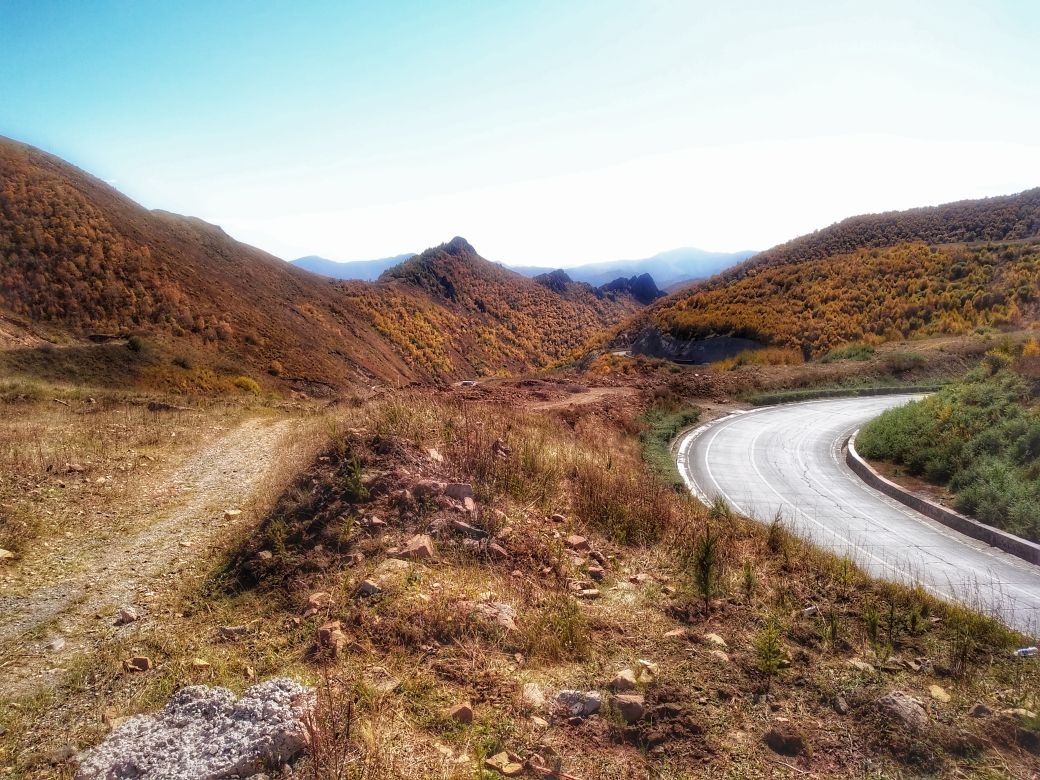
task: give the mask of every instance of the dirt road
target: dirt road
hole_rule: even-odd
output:
[[[28,555],[22,568],[27,574],[20,585],[0,595],[0,697],[14,697],[60,681],[64,666],[79,654],[91,651],[123,630],[114,624],[120,608],[129,607],[147,619],[150,602],[156,601],[176,585],[212,545],[256,518],[248,505],[262,485],[292,427],[293,420],[253,419],[246,421],[210,440],[170,471],[153,475],[135,489],[129,513],[137,519],[131,526],[92,538],[57,539]],[[227,508],[242,508],[241,515],[224,517]]]

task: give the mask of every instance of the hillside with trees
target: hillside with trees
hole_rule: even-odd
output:
[[[629,333],[654,330],[673,340],[695,340],[715,335],[745,337],[763,343],[801,348],[808,358],[852,341],[879,342],[925,335],[964,333],[979,326],[1014,327],[1035,318],[1040,277],[1040,188],[1016,195],[885,214],[856,217],[768,250],[696,287],[669,296],[648,309],[627,329]]]
[[[4,139],[0,149],[0,311],[26,333],[79,364],[78,375],[97,382],[134,381],[184,389],[201,388],[224,389],[240,375],[262,383],[286,383],[305,391],[376,381],[408,382],[545,366],[583,344],[601,328],[632,314],[640,305],[630,296],[564,296],[486,261],[461,240],[413,259],[378,283],[337,282],[302,271],[262,251],[235,241],[218,227],[193,218],[144,209],[103,182],[38,149]],[[30,372],[53,362],[53,356],[26,348],[3,356],[6,369]],[[126,375],[125,352],[113,352],[112,343],[125,341],[139,356],[133,378]]]

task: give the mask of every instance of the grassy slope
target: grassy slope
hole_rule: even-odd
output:
[[[203,578],[186,577],[180,590],[152,608],[161,619],[133,625],[121,641],[71,670],[59,692],[0,710],[6,729],[0,763],[13,765],[21,777],[61,772],[38,764],[39,756],[62,742],[92,743],[106,731],[95,715],[102,706],[119,715],[154,709],[179,685],[203,681],[242,689],[255,677],[289,673],[321,685],[324,717],[342,729],[346,702],[354,706],[353,737],[316,744],[314,777],[333,777],[326,765],[340,749],[368,779],[430,777],[473,778],[481,757],[497,750],[555,750],[567,770],[581,778],[688,777],[702,773],[705,760],[729,777],[783,770],[782,761],[827,777],[860,777],[866,763],[880,776],[1029,774],[1037,760],[1020,746],[1032,732],[998,711],[1012,706],[1037,706],[1038,667],[1013,661],[1006,652],[1020,640],[987,620],[913,590],[869,580],[848,563],[801,544],[784,531],[705,509],[656,480],[642,461],[633,417],[578,409],[561,418],[527,413],[518,405],[466,403],[417,394],[337,411],[322,424],[334,430],[324,453],[272,498],[257,531],[242,539]],[[447,505],[399,491],[428,478],[472,480],[481,515],[469,519],[495,534],[507,557],[483,552],[448,530],[434,531],[438,557],[417,565],[376,599],[354,599],[355,584],[374,573],[391,545],[459,515]],[[654,718],[627,727],[612,713],[575,724],[552,718],[547,729],[532,721],[519,696],[523,682],[537,682],[549,696],[564,687],[604,689],[614,673],[640,659],[659,664],[659,676],[643,690]],[[568,578],[586,579],[590,558],[565,551],[562,536],[582,532],[608,562],[597,600],[576,599],[567,588]],[[934,716],[928,727],[913,733],[881,716],[875,701],[893,688],[919,696]],[[779,757],[762,743],[763,733],[783,719],[809,743],[813,757]],[[484,598],[515,607],[517,628],[505,631],[472,616],[458,602]],[[329,618],[343,621],[347,643],[341,656],[330,661],[315,648],[315,628]],[[707,602],[692,572],[705,570],[703,535],[709,526],[718,537]],[[159,668],[142,676],[120,673],[117,661],[132,651],[152,655]],[[468,727],[446,717],[447,707],[461,700],[472,701],[477,718]],[[333,604],[301,620],[309,592],[330,592]],[[402,682],[395,694],[375,689],[376,665]],[[219,639],[218,626],[248,624],[248,636],[232,643]],[[928,685],[940,684],[954,697],[948,705],[928,698]],[[999,714],[976,720],[965,713],[978,700]],[[719,633],[728,643],[723,660],[706,634]],[[860,671],[847,664],[858,657],[879,671]],[[373,515],[387,521],[384,531],[365,522]],[[496,455],[495,440],[503,440],[509,454]],[[678,627],[689,633],[670,639],[663,636]],[[261,549],[274,552],[268,563],[256,556]],[[925,659],[919,671],[903,661]]]
[[[1036,341],[1026,344],[1024,358],[1022,346],[991,352],[986,363],[963,381],[953,384],[925,400],[888,412],[862,429],[857,445],[866,457],[887,460],[905,467],[911,474],[953,489],[956,509],[987,523],[1036,541],[1040,539],[1040,424],[1034,391],[1020,373],[1037,374]]]

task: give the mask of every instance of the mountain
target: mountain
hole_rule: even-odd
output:
[[[923,335],[965,332],[977,326],[1009,327],[1035,321],[1040,280],[1040,191],[1039,187],[1019,194],[852,218],[761,253],[707,281],[664,298],[625,328],[626,338],[635,341],[645,353],[666,356],[687,350],[691,342],[719,335],[799,348],[807,355],[817,355],[839,345],[856,340],[881,341]]]
[[[587,342],[600,328],[618,323],[641,307],[631,296],[561,295],[485,260],[460,238],[408,260],[373,283],[324,279],[232,239],[218,227],[195,218],[144,209],[108,185],[56,157],[29,146],[0,137],[0,373],[29,375],[61,382],[71,377],[86,383],[217,391],[254,382],[315,392],[364,383],[428,381],[486,373],[544,367]]]
[[[751,251],[728,253],[710,252],[694,248],[680,248],[663,252],[648,258],[633,260],[619,260],[580,265],[565,268],[571,279],[598,287],[622,277],[628,278],[645,274],[651,275],[658,286],[664,288],[695,279],[704,279],[745,260],[755,253]],[[547,268],[531,266],[510,266],[517,272],[533,277],[545,273]]]
[[[415,252],[410,252],[391,257],[371,260],[351,261],[334,261],[314,255],[303,257],[290,261],[290,265],[321,275],[336,279],[345,279],[372,281],[378,278],[382,272],[415,256]]]

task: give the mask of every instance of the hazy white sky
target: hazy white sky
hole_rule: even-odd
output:
[[[1032,2],[843,2],[668,2],[664,0],[523,2],[251,3],[223,0],[168,5],[102,0],[95,4],[0,4],[0,132],[65,156],[143,203],[216,221],[234,236],[287,258],[313,253],[336,259],[361,259],[415,251],[462,234],[489,260],[556,266],[646,255],[685,244],[715,250],[761,249],[850,215],[1018,191],[1040,183],[1040,4]]]

